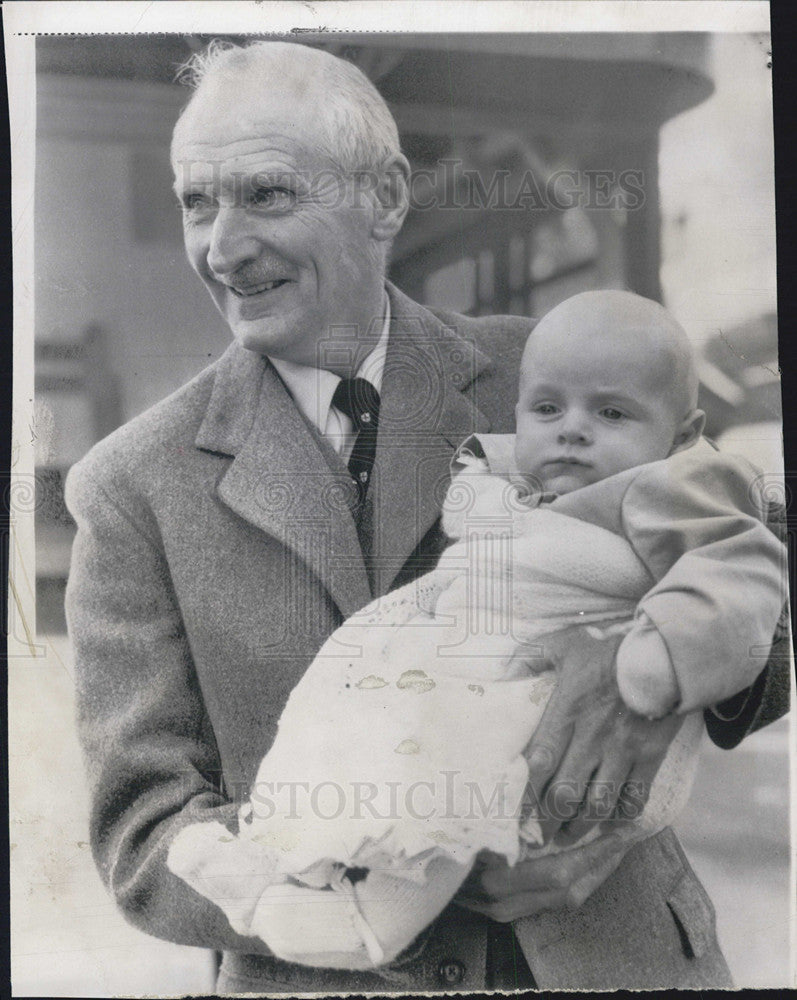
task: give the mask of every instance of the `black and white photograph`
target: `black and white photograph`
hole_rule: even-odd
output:
[[[9,763],[12,987],[14,996],[328,995],[797,987],[795,889],[790,772],[795,746],[788,557],[792,499],[784,463],[778,334],[771,34],[768,3],[635,2],[227,3],[16,3],[3,5],[12,147],[14,374],[9,560]]]

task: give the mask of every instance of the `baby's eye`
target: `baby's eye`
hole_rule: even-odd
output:
[[[533,408],[533,412],[539,415],[546,416],[551,416],[559,413],[559,409],[555,404],[547,403],[538,403]]]
[[[613,407],[604,407],[600,412],[601,416],[610,421],[615,422],[621,421],[625,418],[625,414],[619,410]]]

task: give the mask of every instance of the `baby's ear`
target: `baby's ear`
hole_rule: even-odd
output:
[[[672,449],[670,455],[686,449],[693,445],[702,433],[706,422],[706,417],[704,411],[696,409],[691,412],[689,416],[682,421],[676,432]]]

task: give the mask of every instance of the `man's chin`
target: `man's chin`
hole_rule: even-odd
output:
[[[271,350],[270,345],[261,338],[244,336],[240,336],[236,334],[235,339],[239,346],[246,350],[263,356],[273,354],[273,350]]]
[[[256,354],[278,356],[283,354],[290,339],[285,332],[274,326],[261,323],[248,323],[238,321],[233,327],[233,334],[236,341],[241,347]]]

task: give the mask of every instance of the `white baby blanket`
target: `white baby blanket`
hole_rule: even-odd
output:
[[[517,488],[498,476],[460,475],[449,490],[444,517],[446,532],[459,539],[444,552],[436,570],[373,602],[342,625],[325,643],[286,703],[275,742],[263,760],[235,837],[218,823],[199,823],[182,831],[170,850],[169,867],[221,907],[238,933],[259,936],[280,958],[314,965],[365,968],[390,960],[444,908],[465,878],[477,852],[487,848],[516,863],[525,847],[520,823],[528,770],[523,752],[537,726],[554,685],[552,672],[531,676],[524,662],[544,654],[544,636],[575,625],[613,631],[629,629],[638,603],[654,582],[628,542],[611,532],[543,507],[529,510]],[[702,727],[700,712],[687,718],[656,777],[639,825],[651,834],[673,820],[688,799]],[[533,822],[525,839],[535,839]]]

